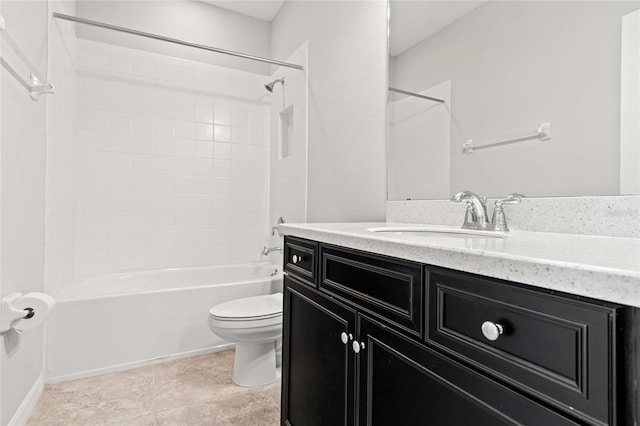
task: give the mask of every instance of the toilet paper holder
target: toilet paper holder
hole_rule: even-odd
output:
[[[14,305],[23,299],[24,296],[18,292],[14,292],[3,298],[0,303],[0,334],[3,334],[14,328],[15,323],[21,320],[30,319],[37,315],[37,311],[32,307],[22,307],[16,308]],[[39,293],[30,293],[26,295],[32,297],[35,295],[50,298],[48,295]],[[43,317],[33,321],[35,321],[39,323],[45,319]],[[48,313],[44,314],[46,318]]]

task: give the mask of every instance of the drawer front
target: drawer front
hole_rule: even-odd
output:
[[[334,297],[348,301],[362,310],[390,323],[415,336],[421,337],[422,333],[423,289],[422,266],[416,263],[330,246],[321,245],[320,252],[321,261],[319,287],[321,291]]]
[[[614,353],[616,306],[594,304],[527,289],[500,281],[449,270],[428,267],[427,279],[429,314],[427,320],[426,340],[480,368],[592,424],[615,424],[616,412],[614,401],[615,378],[610,373],[615,362]],[[485,322],[487,326],[487,338],[482,329]]]
[[[318,244],[315,242],[294,237],[286,236],[284,244],[284,270],[289,273],[299,278],[308,284],[315,286],[317,274],[317,260]]]
[[[365,343],[365,349],[358,354],[360,390],[359,395],[360,426],[379,425],[488,426],[578,426],[584,424],[560,413],[545,404],[541,404],[455,360],[433,349],[406,338],[391,329],[365,317],[360,322],[358,340]]]

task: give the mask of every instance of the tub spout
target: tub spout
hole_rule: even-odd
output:
[[[282,248],[280,247],[269,247],[269,249],[266,245],[263,249],[262,254],[264,256],[268,255],[270,252],[281,251],[282,251]]]

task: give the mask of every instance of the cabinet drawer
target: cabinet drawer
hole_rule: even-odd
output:
[[[422,296],[423,290],[422,269],[420,264],[362,252],[329,246],[321,245],[320,252],[321,261],[319,287],[321,291],[337,298],[348,301],[362,310],[399,327],[414,336],[422,337]]]
[[[426,340],[473,365],[592,424],[613,425],[616,421],[615,393],[616,379],[610,374],[615,364],[616,319],[619,308],[609,304],[596,304],[527,289],[497,280],[439,268],[427,267],[428,311]],[[496,333],[492,341],[483,334],[482,325],[488,321],[489,331]]]
[[[291,274],[296,276],[304,281],[308,284],[315,286],[316,281],[317,259],[318,244],[314,242],[294,237],[286,236],[284,244],[284,270]]]
[[[361,426],[384,425],[421,426],[425,425],[444,426],[578,426],[584,424],[561,414],[544,404],[537,402],[433,349],[406,338],[391,329],[365,317],[361,319],[358,338],[366,346],[357,356],[360,369],[359,416]]]

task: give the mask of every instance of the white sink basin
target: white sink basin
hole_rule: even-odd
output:
[[[471,237],[494,238],[507,238],[506,234],[491,231],[475,230],[441,226],[408,226],[406,227],[400,226],[398,227],[380,227],[367,229],[367,231],[377,233],[391,233],[400,235],[415,236],[427,236],[467,238]]]

